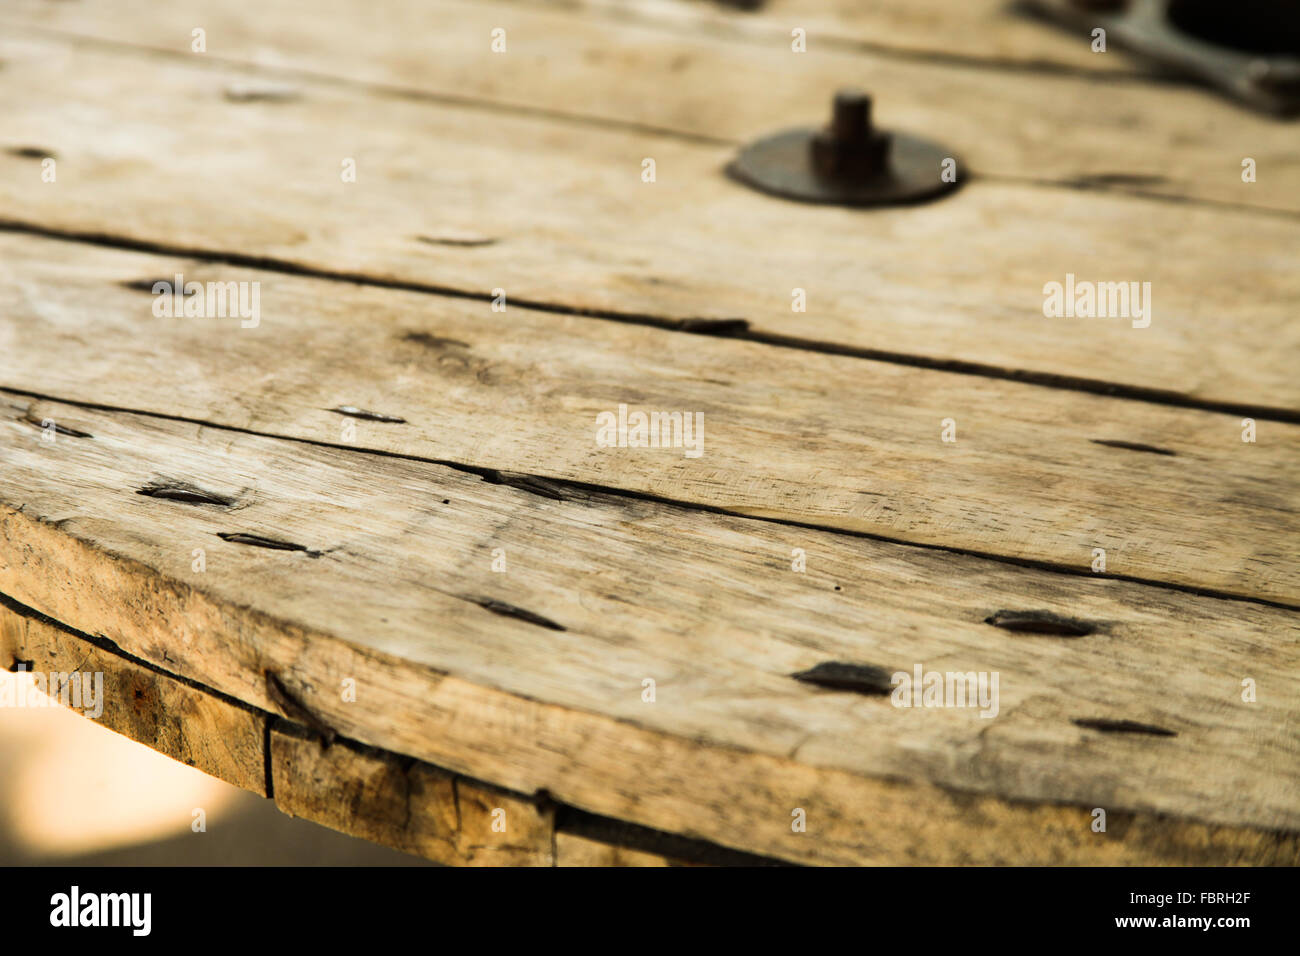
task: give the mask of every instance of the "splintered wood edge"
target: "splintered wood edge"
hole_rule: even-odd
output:
[[[343,738],[328,747],[315,732],[127,655],[0,595],[0,667],[41,672],[103,672],[104,680],[103,726],[221,780],[273,799],[281,812],[447,865],[612,866],[767,865],[784,862],[594,814],[553,801],[545,792],[531,797],[443,769],[422,761]],[[1092,833],[1087,808],[1008,801],[1001,798],[949,793],[944,796],[965,815],[964,835],[938,824],[926,859],[943,865],[994,864],[1208,865],[1294,865],[1300,861],[1300,834],[1198,823],[1157,814],[1111,812],[1106,833]],[[918,847],[916,833],[891,835],[884,830],[878,835],[887,855],[863,862],[907,864]],[[861,806],[859,818],[869,821],[875,807]],[[882,821],[887,828],[890,808],[881,806]],[[904,804],[924,797],[902,793]]]
[[[131,659],[75,634],[49,619],[6,602],[0,604],[0,667],[8,671],[25,670],[43,674],[103,674],[102,713],[97,717],[82,715],[117,733],[227,783],[266,797],[264,747],[265,713],[145,663]]]
[[[277,805],[284,813],[444,864],[478,866],[552,866],[554,857],[554,808],[542,800],[535,801],[502,789],[466,781],[451,772],[363,745],[337,743],[325,747],[319,737],[304,728],[280,720],[269,733],[272,792]]]
[[[148,455],[137,462],[124,420],[84,411],[66,420],[98,438],[52,444],[76,464],[67,490],[40,453],[28,463],[13,445],[0,518],[0,591],[80,631],[110,637],[116,648],[266,712],[281,713],[331,732],[523,794],[550,793],[560,803],[591,813],[766,856],[812,863],[1078,862],[1187,856],[1152,830],[1135,843],[1078,842],[1097,806],[1113,819],[1122,812],[1260,832],[1300,833],[1287,785],[1294,777],[1286,725],[1292,709],[1279,701],[1262,714],[1273,733],[1240,727],[1208,747],[1184,751],[1192,764],[1145,738],[1083,736],[1063,720],[1082,715],[1051,708],[1040,729],[1011,741],[995,777],[977,775],[987,739],[972,734],[965,749],[942,737],[928,742],[940,759],[924,761],[928,735],[900,724],[902,758],[865,744],[893,736],[800,695],[786,714],[794,733],[766,733],[777,712],[761,696],[816,664],[820,632],[854,635],[872,623],[851,602],[787,634],[801,649],[765,640],[753,652],[780,655],[748,673],[734,701],[760,700],[758,711],[693,720],[616,705],[615,696],[574,693],[598,668],[569,672],[567,663],[597,641],[638,636],[661,647],[692,628],[689,614],[639,626],[639,610],[612,619],[599,607],[569,634],[486,611],[482,601],[431,591],[421,594],[415,615],[378,640],[372,616],[346,617],[392,587],[390,571],[358,576],[369,550],[356,547],[346,575],[299,575],[300,567],[243,553],[212,568],[203,583],[167,571],[152,540],[214,528],[203,515],[159,510],[129,490],[177,447],[196,474],[225,473],[188,444],[168,444],[180,424],[148,423]],[[1221,636],[1286,681],[1295,669],[1281,635],[1294,619],[1280,611],[1187,596],[1172,605],[1156,591],[1130,584],[1105,585],[1124,594],[1107,600],[1043,571],[1001,571],[989,593],[941,618],[983,648],[987,615],[1007,596],[1052,602],[1061,615],[1128,621],[1136,607],[1164,608],[1139,630],[1112,635],[1108,653],[1074,665],[1040,647],[1002,645],[1001,668],[1032,658],[1040,688],[1101,681],[1119,659],[1135,674],[1160,665],[1158,635]],[[592,501],[569,503],[394,459],[381,470],[385,489],[405,480],[438,497],[461,498],[467,534],[476,510],[488,519],[545,501],[541,542],[591,519]],[[219,440],[204,429],[206,443],[259,468],[268,500],[241,514],[257,514],[283,490],[276,475],[309,473],[319,486],[338,488],[330,511],[308,519],[323,525],[366,510],[371,481],[360,498],[330,479],[338,452],[275,457],[294,446],[252,436]],[[876,615],[894,588],[952,573],[950,561],[912,552],[867,609]],[[1093,698],[1097,713],[1151,717],[1144,686]],[[565,561],[520,604],[563,617]],[[745,519],[718,518],[713,533],[740,534],[735,544],[759,552],[784,539],[742,531]],[[681,668],[720,667],[722,688],[736,664],[700,658],[710,645],[689,637]],[[1189,729],[1226,718],[1219,692],[1193,691],[1209,710],[1184,714]],[[451,653],[425,654],[431,640],[467,643],[494,655],[489,666]],[[1206,850],[1201,859],[1266,859],[1275,850],[1224,845]],[[776,621],[745,615],[749,592],[736,592],[727,613],[754,630]],[[251,526],[291,529],[292,496]],[[406,553],[419,580],[439,580],[439,565],[425,565],[419,543]],[[644,543],[651,557],[676,540],[674,518]],[[345,677],[372,691],[363,706],[334,691]],[[910,639],[897,650],[928,657],[955,649],[946,638],[921,649]],[[826,535],[820,544],[840,562],[861,558]],[[390,551],[404,524],[373,526]],[[112,514],[107,535],[76,515]],[[30,424],[13,420],[6,431],[36,443]],[[792,832],[791,811],[807,810],[808,832]],[[1257,642],[1243,646],[1234,632],[1248,620]],[[1024,833],[1055,826],[1051,839],[1025,841]],[[916,615],[908,610],[894,628],[914,631]],[[277,674],[283,701],[272,693],[267,671]],[[508,658],[522,668],[517,676],[498,670]],[[718,637],[745,640],[739,630]]]
[[[692,861],[603,842],[588,835],[555,832],[558,805],[544,797],[530,798],[425,763],[344,739],[327,748],[313,731],[113,650],[42,615],[5,600],[0,605],[0,668],[48,674],[103,674],[103,712],[96,717],[69,708],[108,729],[234,786],[273,799],[282,813],[443,864],[474,866],[647,866],[700,865]],[[692,854],[705,858],[723,850],[702,845]]]
[[[349,740],[325,748],[317,735],[298,725],[278,720],[270,731],[272,794],[282,812],[450,866],[690,866],[717,863],[771,863],[776,862],[599,818],[557,804],[544,794],[530,797],[461,776],[426,763]],[[634,832],[628,843],[606,842],[591,835],[591,831],[621,833],[625,827]],[[681,855],[667,855],[640,847],[663,846]],[[561,831],[566,822],[578,832]]]

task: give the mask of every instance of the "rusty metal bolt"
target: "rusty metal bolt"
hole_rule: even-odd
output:
[[[855,206],[888,206],[922,202],[951,192],[959,187],[956,179],[942,175],[949,166],[956,168],[957,161],[950,148],[904,131],[883,131],[873,126],[872,101],[865,93],[846,89],[835,96],[830,124],[823,128],[798,127],[781,130],[745,145],[727,168],[728,174],[746,185],[770,194],[800,201]]]
[[[887,171],[890,145],[890,135],[873,129],[871,113],[871,98],[864,93],[854,90],[842,90],[834,96],[831,124],[813,136],[810,141],[812,165],[818,175],[838,180],[862,180],[881,175]]]

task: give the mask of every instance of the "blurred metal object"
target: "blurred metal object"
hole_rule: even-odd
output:
[[[1300,114],[1300,4],[1274,0],[1141,0],[1028,0],[1031,7],[1058,21],[1088,31],[1082,39],[1084,43],[1093,28],[1105,29],[1107,41],[1202,81],[1255,108],[1283,117]]]
[[[873,127],[870,97],[858,90],[845,90],[835,94],[830,125],[820,130],[797,127],[758,140],[744,147],[727,170],[732,177],[763,192],[800,201],[857,206],[896,205],[926,201],[957,188],[957,162],[950,152],[936,144],[906,134],[881,131]],[[944,178],[945,161],[951,161],[952,179]]]

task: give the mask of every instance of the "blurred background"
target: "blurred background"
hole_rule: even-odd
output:
[[[227,784],[117,734],[69,709],[53,704],[48,707],[0,707],[0,865],[356,865],[421,866],[430,862],[283,815],[272,801]],[[14,699],[27,699],[32,687],[32,675],[0,671],[0,681],[16,684]],[[206,832],[193,831],[194,809],[206,812]]]

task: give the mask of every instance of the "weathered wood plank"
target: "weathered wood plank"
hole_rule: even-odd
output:
[[[650,132],[657,129],[715,143],[739,143],[784,127],[825,123],[831,92],[852,84],[874,92],[879,122],[939,139],[964,161],[961,174],[1106,189],[1300,212],[1300,162],[1291,125],[1253,113],[1198,89],[1163,84],[1103,83],[1086,76],[1035,75],[821,48],[813,37],[810,54],[793,54],[787,28],[761,43],[731,42],[704,28],[665,32],[572,10],[543,9],[526,4],[442,3],[412,5],[393,0],[365,6],[343,0],[314,5],[312,11],[240,0],[215,9],[197,2],[169,4],[162,11],[142,0],[122,6],[66,6],[38,0],[15,25],[46,24],[82,36],[164,52],[195,68],[208,62],[248,64],[267,78],[224,88],[248,110],[275,110],[277,94],[313,97],[321,79],[338,76],[369,85],[374,96],[403,96],[510,111],[539,111],[566,126],[564,118]],[[207,53],[192,53],[190,31],[200,22],[209,31]],[[1247,155],[1257,161],[1257,182],[1241,182],[1241,160]],[[507,31],[506,53],[491,52],[492,29]],[[1035,33],[1050,38],[1057,32],[1034,24]],[[573,130],[577,154],[586,130]],[[1089,54],[1097,62],[1115,58]]]
[[[524,794],[546,790],[569,806],[763,855],[808,862],[1276,862],[1299,859],[1294,684],[1300,678],[1294,613],[1114,581],[1094,580],[590,492],[559,499],[430,465],[92,409],[17,402],[0,420],[0,592],[187,677],[270,711],[264,672],[272,669],[307,710],[341,734]],[[829,660],[1001,674],[1000,716],[985,721],[972,708],[893,708],[887,699],[818,689],[788,676]],[[1087,622],[1091,633],[1075,639],[1020,633],[985,623],[1001,609],[1045,611]],[[235,499],[229,505],[204,505],[136,493],[164,475]],[[225,532],[253,533],[309,546],[319,556],[222,540]],[[1151,724],[1176,736],[1102,732],[1074,720]],[[94,437],[43,441],[27,413]],[[1097,806],[1114,822],[1105,835],[1089,828]],[[1258,682],[1257,702],[1242,702],[1242,678]],[[792,548],[806,550],[808,571],[791,571]],[[791,813],[806,810],[808,832],[792,832]],[[647,677],[657,682],[656,702],[643,699]],[[355,680],[355,701],[339,693],[345,679]],[[205,551],[204,571],[194,571],[195,548]],[[492,571],[500,547],[508,570]]]
[[[750,11],[738,12],[733,4],[693,0],[571,0],[578,9],[600,12],[617,19],[662,24],[684,30],[732,34],[762,41],[789,37],[791,29],[799,25],[808,30],[813,50],[823,43],[836,48],[860,48],[911,56],[932,62],[959,59],[978,65],[1045,71],[1064,70],[1122,74],[1143,78],[1155,75],[1149,66],[1121,51],[1109,51],[1107,56],[1092,55],[1089,41],[1073,32],[1046,27],[1013,0],[875,0],[762,0]]]
[[[1000,375],[1063,376],[1095,389],[1118,385],[1167,393],[1180,400],[1275,411],[1294,418],[1300,410],[1300,383],[1283,357],[1300,348],[1300,272],[1290,268],[1300,222],[1233,211],[1023,185],[979,183],[936,205],[871,213],[788,203],[751,192],[723,176],[732,151],[633,132],[580,128],[497,112],[388,99],[318,84],[299,102],[231,103],[221,92],[249,73],[5,38],[0,117],[8,144],[58,155],[58,181],[42,184],[40,160],[0,151],[0,223],[253,258],[487,297],[500,288],[511,302],[617,314],[638,320],[737,319],[752,333],[874,355],[978,367]],[[1044,318],[1044,287],[1069,275],[1091,282],[1151,282],[1151,325],[1133,329],[1131,319]],[[639,180],[644,157],[657,159],[657,182]],[[357,182],[343,182],[341,163],[357,160]],[[805,292],[807,312],[793,312],[796,288]],[[1238,158],[1228,157],[1224,169],[1236,181]],[[1215,236],[1215,255],[1206,260],[1206,236]]]
[[[1124,83],[1101,84],[1082,76],[1035,76],[837,51],[798,56],[779,35],[766,46],[721,41],[713,31],[665,33],[567,11],[539,10],[526,5],[436,4],[432,8],[395,4],[382,13],[341,0],[303,15],[300,11],[169,6],[164,14],[141,2],[137,9],[60,7],[41,0],[17,24],[51,24],[63,31],[170,52],[197,65],[205,55],[190,53],[190,29],[201,20],[212,35],[211,57],[287,73],[294,96],[305,92],[295,71],[311,77],[342,75],[393,92],[589,118],[614,125],[656,127],[714,140],[745,140],[779,127],[823,122],[830,91],[850,81],[875,91],[881,121],[941,138],[980,174],[1300,211],[1300,165],[1287,124],[1251,114],[1196,89]],[[1087,116],[1086,135],[1065,138],[1052,116]],[[506,29],[515,46],[495,56],[488,47],[493,28]],[[1262,171],[1256,183],[1242,184],[1239,163],[1248,154]],[[269,83],[242,83],[251,101]],[[377,16],[399,28],[369,29]]]
[[[695,64],[665,63],[650,54],[655,35],[678,45],[703,38],[717,52],[734,45],[790,53],[793,29],[805,29],[809,58],[833,62],[845,55],[878,56],[906,70],[913,61],[937,67],[955,63],[977,70],[1033,71],[1027,81],[1049,80],[1055,72],[1139,83],[1157,74],[1144,62],[1119,49],[1093,54],[1091,37],[1023,14],[1009,0],[889,0],[810,3],[806,0],[768,0],[759,12],[742,13],[700,0],[592,0],[488,3],[481,0],[433,0],[417,6],[386,0],[360,7],[345,0],[321,0],[308,8],[283,2],[258,9],[238,1],[215,8],[184,0],[152,12],[139,0],[109,6],[86,3],[66,9],[46,0],[12,0],[4,14],[11,21],[167,50],[189,49],[195,25],[207,29],[212,54],[278,68],[291,67],[379,82],[428,80],[437,60],[460,69],[460,85],[482,83],[471,75],[482,61],[469,56],[486,46],[492,27],[506,28],[512,50],[535,57],[544,37],[550,71],[583,79],[582,71],[621,55],[644,74],[690,69]],[[617,37],[617,45],[600,50],[588,45],[578,63],[563,38],[595,36],[602,30]],[[517,93],[498,81],[486,90]],[[378,63],[381,50],[393,58],[386,67]],[[362,62],[372,69],[352,72]],[[351,37],[350,51],[339,41]]]
[[[1005,70],[926,65],[840,37],[829,56],[790,57],[778,21],[719,13],[730,38],[690,34],[711,8],[657,5],[622,14],[600,18],[533,7],[433,7],[466,15],[436,41],[436,67],[407,39],[377,42],[333,5],[269,66],[237,9],[212,56],[150,57],[132,44],[165,45],[195,7],[152,21],[132,6],[118,29],[92,10],[78,27],[107,40],[33,40],[31,9],[1,42],[0,216],[9,227],[196,252],[198,263],[5,236],[0,320],[0,385],[187,419],[174,421],[7,396],[0,418],[0,590],[122,647],[131,666],[164,681],[153,726],[138,713],[113,719],[191,761],[225,720],[184,694],[279,712],[387,751],[343,743],[326,751],[288,727],[273,760],[284,805],[338,827],[456,862],[666,861],[643,845],[601,850],[587,832],[559,833],[544,791],[595,815],[799,862],[1295,862],[1300,856],[1296,614],[1280,608],[1087,575],[1093,547],[1108,547],[1108,574],[1296,605],[1295,426],[1268,423],[1258,445],[1244,444],[1234,417],[644,328],[704,316],[786,344],[1099,389],[1112,382],[1167,400],[1295,420],[1300,389],[1286,363],[1300,287],[1282,253],[1296,237],[1295,217],[1102,197],[1005,180],[1057,180],[1292,210],[1298,174],[1278,127],[1261,125],[1268,189],[1238,186],[1236,150],[1250,124],[1221,109],[1222,126],[1188,119],[1201,94],[1062,76],[1012,85]],[[803,209],[745,194],[718,174],[734,139],[796,119],[850,71],[897,104],[899,122],[979,139],[970,167],[986,176],[950,202],[893,216]],[[1152,329],[1042,321],[1039,288],[1084,264],[1102,279],[1151,275],[1159,304]],[[267,286],[265,325],[155,318],[142,290],[181,267],[192,280],[253,280]],[[597,448],[592,419],[620,403],[707,415],[705,457]],[[913,666],[1001,676],[996,719],[967,708],[890,708],[880,682]],[[1000,97],[1022,116],[1095,104],[1107,115],[1092,143],[1063,146],[1057,120],[1009,128],[992,105]],[[848,690],[791,679],[839,660],[861,665]],[[516,54],[491,60],[481,33],[505,10]],[[482,830],[501,798],[523,807],[524,833]],[[934,545],[1058,565],[1068,576],[934,550]],[[283,275],[286,268],[355,275],[371,288]],[[507,314],[470,300],[500,286],[511,296]],[[1221,333],[1225,309],[1254,321],[1238,339]],[[926,544],[926,550],[819,530],[809,524]],[[1206,265],[1200,232],[1235,247]],[[357,183],[337,179],[340,156],[360,158]],[[775,519],[781,523],[670,505],[647,496]],[[297,98],[266,93],[271,78],[292,78]],[[653,187],[637,179],[646,154],[661,164]],[[58,155],[59,180],[40,183],[44,155]],[[0,627],[0,655],[31,628]],[[789,311],[793,288],[809,292],[811,313]],[[938,422],[952,417],[962,438],[940,444]],[[80,648],[45,644],[51,667]],[[279,273],[228,267],[269,258]],[[307,443],[397,452],[409,461]],[[621,323],[554,313],[599,311]],[[330,37],[363,34],[352,51]]]
[[[82,402],[146,411],[272,434],[586,483],[760,516],[974,552],[1044,562],[1083,574],[1098,572],[1300,605],[1300,503],[1294,489],[1300,426],[1261,421],[1254,443],[1244,442],[1241,418],[968,376],[508,307],[498,314],[485,303],[324,281],[9,235],[0,237],[3,315],[0,384]],[[242,328],[238,319],[155,317],[151,295],[134,286],[179,273],[188,281],[259,283],[261,318],[256,328]],[[633,410],[679,411],[703,417],[700,449],[599,447],[598,415],[616,416],[621,403]],[[368,421],[336,412],[341,407],[373,411],[401,422]],[[943,441],[945,419],[953,422],[955,441]]]
[[[288,723],[272,728],[271,739],[274,796],[278,807],[287,814],[449,865],[486,866],[553,866],[554,809],[503,791],[477,784],[423,763],[339,742],[325,749],[319,739]]]
[[[36,674],[56,699],[55,680],[67,681],[68,674],[99,676],[103,685],[94,700],[68,694],[65,703],[103,726],[228,783],[274,799],[281,810],[349,834],[449,865],[667,866],[691,863],[571,834],[555,841],[555,806],[472,781],[424,763],[343,740],[326,749],[310,731],[103,648],[30,611],[0,604],[0,662]],[[276,722],[269,734],[271,760],[264,758],[267,719]],[[563,863],[553,863],[554,848],[563,845]],[[266,769],[273,773],[273,795],[267,792]]]
[[[8,669],[16,662],[23,662],[26,670],[43,675],[44,686],[51,686],[49,675],[102,675],[102,713],[90,719],[113,731],[233,785],[266,796],[264,744],[265,715],[89,643],[44,620],[23,614],[0,604],[0,665]],[[83,700],[79,711],[89,716],[88,704]]]

